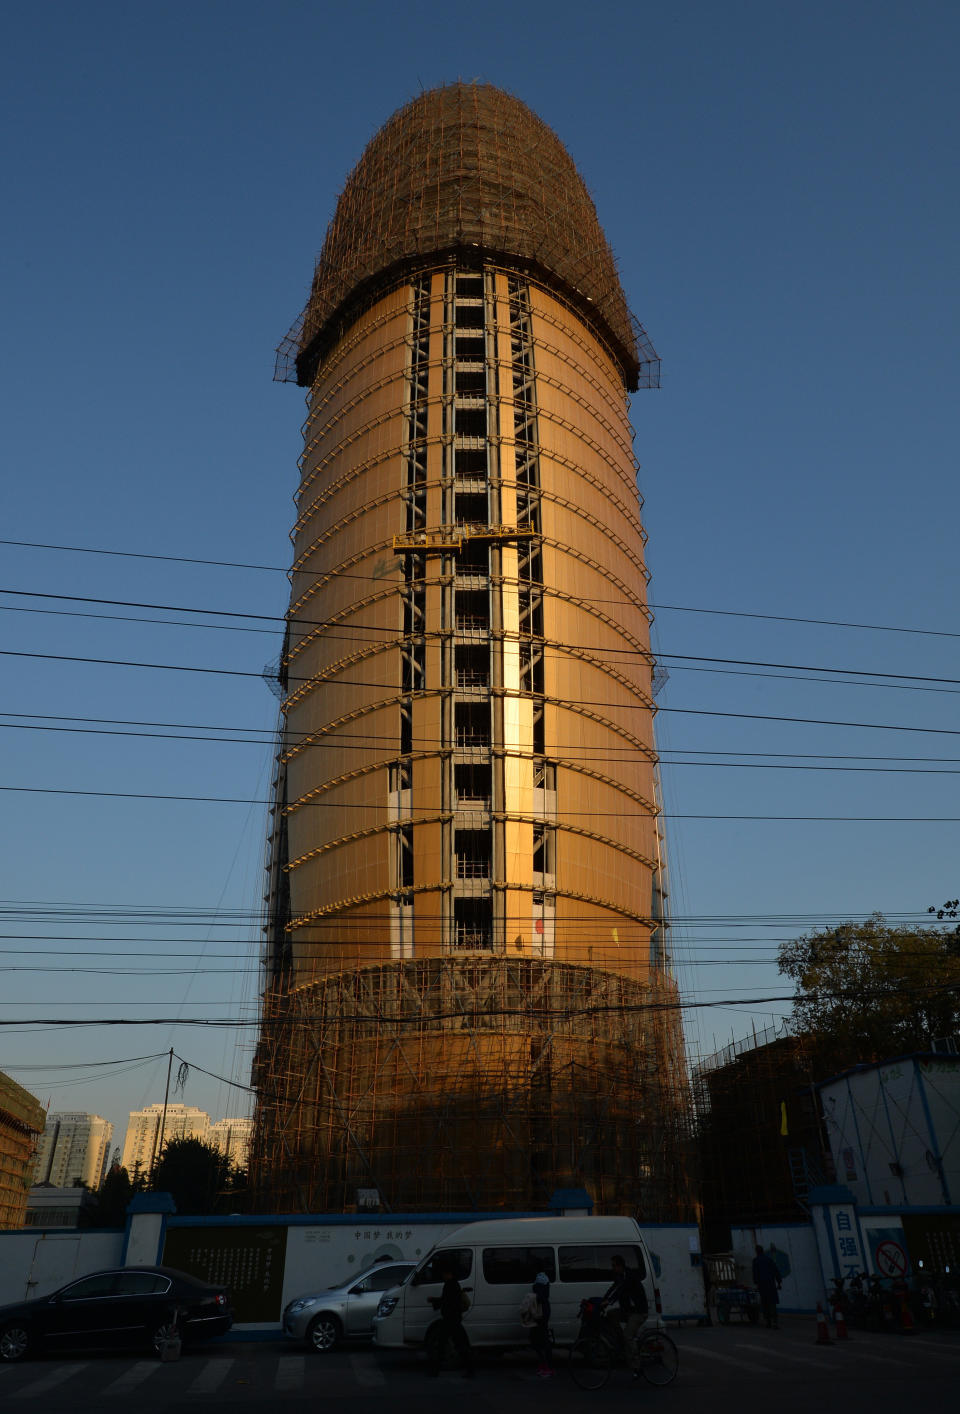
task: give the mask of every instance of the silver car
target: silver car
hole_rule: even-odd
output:
[[[330,1353],[345,1339],[371,1336],[374,1316],[383,1293],[401,1285],[416,1264],[412,1262],[382,1262],[340,1285],[296,1297],[286,1307],[283,1314],[283,1333],[288,1337],[306,1342],[308,1348],[319,1353]]]

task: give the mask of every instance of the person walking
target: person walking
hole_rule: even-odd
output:
[[[452,1264],[447,1263],[440,1272],[443,1282],[440,1298],[432,1301],[434,1308],[439,1310],[440,1320],[435,1330],[435,1339],[431,1341],[431,1362],[429,1372],[431,1376],[437,1376],[441,1369],[448,1342],[452,1343],[459,1356],[464,1378],[474,1378],[474,1372],[471,1349],[462,1319],[464,1310],[465,1296],[456,1278]]]
[[[634,1380],[640,1376],[639,1357],[636,1345],[636,1338],[648,1314],[648,1301],[639,1271],[635,1268],[628,1268],[622,1255],[615,1255],[612,1259],[612,1269],[613,1281],[602,1299],[603,1310],[616,1303],[618,1309],[618,1317],[623,1327],[623,1337]]]
[[[536,1275],[532,1287],[532,1294],[536,1298],[539,1314],[531,1330],[530,1336],[531,1344],[540,1361],[536,1374],[541,1378],[551,1378],[555,1373],[552,1364],[552,1348],[550,1334],[551,1305],[550,1300],[550,1280],[547,1274],[542,1271]]]
[[[767,1328],[778,1329],[777,1311],[778,1297],[782,1279],[778,1268],[770,1255],[764,1251],[763,1246],[757,1243],[755,1256],[752,1263],[752,1278],[760,1296],[761,1312]]]

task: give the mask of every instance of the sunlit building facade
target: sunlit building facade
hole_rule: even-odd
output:
[[[49,1184],[55,1187],[66,1187],[81,1183],[94,1190],[98,1189],[106,1173],[109,1160],[113,1125],[101,1116],[84,1112],[47,1113],[44,1131],[39,1140],[34,1180],[34,1184]]]
[[[420,95],[377,133],[344,187],[318,263],[306,312],[281,351],[281,372],[308,390],[285,649],[278,673],[283,702],[272,832],[263,1024],[255,1072],[259,1096],[252,1177],[260,1202],[307,1210],[348,1208],[360,1200],[399,1208],[544,1207],[555,1187],[585,1186],[604,1211],[685,1212],[683,1051],[667,942],[643,532],[627,392],[657,384],[659,362],[627,304],[589,194],[558,137],[521,103],[491,86],[458,84]]]

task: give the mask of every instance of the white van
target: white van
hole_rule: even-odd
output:
[[[555,1217],[485,1220],[469,1224],[442,1238],[399,1288],[382,1297],[373,1323],[375,1345],[387,1348],[428,1346],[431,1332],[437,1323],[443,1271],[451,1268],[471,1303],[462,1320],[472,1347],[508,1347],[529,1343],[529,1332],[520,1323],[520,1306],[540,1270],[550,1277],[551,1328],[557,1345],[572,1344],[579,1331],[579,1306],[583,1298],[601,1296],[613,1282],[612,1259],[618,1255],[642,1276],[648,1302],[649,1322],[662,1325],[659,1291],[654,1285],[649,1255],[637,1224],[631,1217]]]

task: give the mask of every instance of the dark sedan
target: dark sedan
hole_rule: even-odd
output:
[[[30,1353],[77,1347],[151,1346],[159,1355],[162,1345],[175,1328],[185,1342],[223,1335],[233,1323],[228,1293],[223,1287],[207,1284],[181,1271],[165,1267],[130,1267],[89,1274],[44,1297],[0,1308],[0,1361],[15,1361]]]

